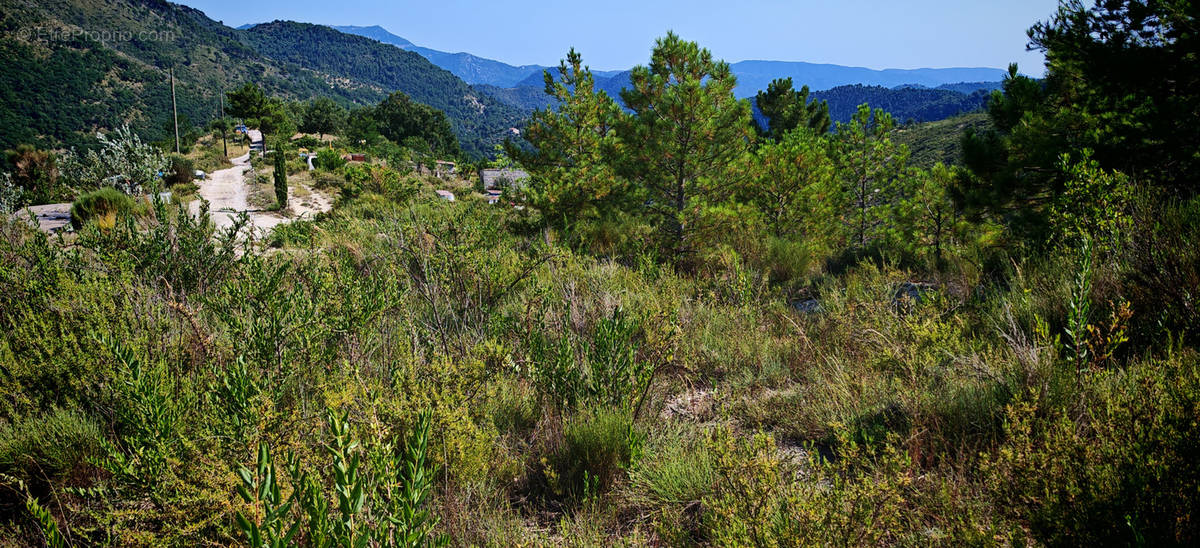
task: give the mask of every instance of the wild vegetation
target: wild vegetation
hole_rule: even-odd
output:
[[[1196,15],[1191,3],[1065,3],[1058,15],[1031,31],[1034,44],[1047,49],[1049,75],[1043,83],[1013,73],[987,104],[991,127],[963,137],[964,165],[917,164],[884,110],[861,105],[850,120],[823,131],[825,107],[781,81],[763,93],[772,119],[756,129],[749,100],[736,100],[729,65],[671,32],[658,43],[622,93],[625,110],[570,51],[545,88],[558,105],[533,114],[523,146],[511,144],[496,162],[520,164],[532,177],[508,187],[499,205],[465,189],[466,183],[419,175],[412,168],[431,158],[387,131],[377,108],[325,127],[340,136],[317,155],[314,184],[337,192],[338,207],[314,219],[279,226],[262,242],[241,223],[218,231],[208,216],[156,200],[99,208],[70,236],[47,236],[13,219],[0,222],[0,545],[98,546],[712,545],[1195,545],[1200,540],[1200,201],[1175,136],[1161,138],[1173,145],[1157,150],[1149,138],[1181,123],[1158,108],[1200,123],[1185,110],[1200,87],[1172,89],[1141,104],[1146,117],[1134,121],[1116,104],[1080,92],[1110,70],[1155,89],[1196,62],[1187,45]],[[99,172],[128,171],[129,182],[163,155],[146,154],[130,134],[112,137],[113,153],[75,159]],[[52,177],[37,149],[14,149],[28,167],[0,188],[39,190]],[[374,126],[367,161],[343,161],[339,144]],[[287,114],[286,104],[248,86],[230,108],[264,103]],[[1109,65],[1112,51],[1158,62]],[[276,153],[276,174],[289,174],[298,161]],[[440,200],[431,191],[458,183],[454,202]],[[395,111],[429,115],[396,97]],[[1110,139],[1139,145],[1128,157]]]

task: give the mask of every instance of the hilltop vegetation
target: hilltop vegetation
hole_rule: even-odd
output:
[[[961,165],[963,160],[962,149],[962,140],[967,133],[982,134],[993,128],[987,113],[980,111],[931,122],[915,124],[906,124],[897,128],[894,138],[897,143],[905,145],[909,149],[911,162],[915,165],[927,168],[939,163],[950,165]]]
[[[857,84],[840,86],[811,92],[813,97],[830,104],[832,121],[848,122],[861,104],[867,103],[885,110],[902,123],[935,121],[981,110],[986,104],[992,91],[1000,85],[996,81],[942,85],[935,89],[912,86],[890,88]],[[544,93],[544,75],[538,74],[529,77],[516,87],[506,88],[478,84],[475,89],[523,112],[531,112],[555,104]],[[595,88],[618,98],[620,91],[629,86],[629,72],[610,77],[595,76]],[[795,80],[796,85],[809,85],[807,81]]]
[[[402,95],[347,116],[309,176],[340,199],[331,213],[279,227],[260,242],[236,225],[218,232],[207,215],[109,188],[88,203],[121,202],[71,235],[49,236],[4,216],[0,226],[0,545],[497,546],[528,545],[783,546],[1190,546],[1200,542],[1200,247],[1200,192],[1187,135],[1167,134],[1197,120],[1195,81],[1194,7],[1131,2],[1069,3],[1030,34],[1051,62],[1044,82],[1012,72],[988,101],[986,116],[899,129],[885,110],[862,104],[847,122],[831,124],[828,106],[781,78],[753,101],[769,120],[756,131],[750,100],[737,98],[731,67],[697,44],[668,32],[616,102],[572,49],[547,87],[555,105],[536,112],[526,128],[527,146],[509,143],[491,166],[519,165],[530,175],[491,204],[467,182],[416,174],[416,142],[444,148],[450,122]],[[111,150],[80,162],[98,176],[129,164],[140,168],[120,180],[155,182],[162,155],[124,132]],[[909,132],[961,131],[962,165],[927,164],[902,143]],[[0,191],[38,189],[51,170],[46,152],[23,146]],[[229,99],[268,124],[286,125],[287,102],[248,85]],[[368,146],[366,161],[343,161],[346,146]],[[1111,80],[1129,88],[1121,101],[1110,101]],[[1138,101],[1141,116],[1129,117],[1124,101]],[[276,153],[277,167],[304,168]]]
[[[874,108],[881,108],[903,123],[936,121],[980,110],[985,106],[990,96],[990,90],[980,89],[965,92],[948,89],[899,88],[891,89],[875,86],[852,85],[838,87],[813,93],[815,98],[830,103],[832,120],[843,122],[848,121],[853,115],[858,105],[869,104]]]
[[[246,31],[246,40],[258,51],[271,58],[302,65],[324,73],[337,74],[380,90],[401,91],[418,102],[434,107],[447,115],[465,151],[480,157],[503,139],[506,129],[520,125],[524,116],[519,111],[474,90],[449,72],[434,67],[420,56],[394,47],[384,46],[365,38],[344,34],[327,27],[308,24],[278,21],[252,27]]]

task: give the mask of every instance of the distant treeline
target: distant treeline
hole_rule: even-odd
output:
[[[880,86],[848,85],[811,93],[814,99],[826,101],[829,105],[831,119],[835,122],[848,122],[861,104],[869,104],[874,108],[881,108],[903,123],[936,121],[983,109],[986,105],[991,91],[999,89],[1001,82],[972,82],[945,85],[935,88],[912,86],[889,88]],[[557,101],[543,92],[544,84],[529,85],[534,79],[530,77],[518,87],[504,88],[487,85],[476,85],[475,89],[515,108],[528,112],[557,105]],[[596,89],[618,98],[623,85],[628,87],[628,77],[617,76],[612,78],[597,78]],[[753,114],[761,126],[766,121],[756,108]]]

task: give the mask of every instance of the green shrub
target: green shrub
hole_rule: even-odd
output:
[[[27,481],[44,478],[53,479],[69,471],[88,457],[95,455],[100,446],[101,433],[98,425],[93,419],[80,411],[55,408],[41,416],[16,418],[12,423],[0,423],[0,472]]]
[[[618,308],[610,317],[601,319],[588,336],[578,338],[563,336],[553,340],[540,331],[530,335],[530,377],[534,384],[552,404],[570,409],[578,404],[596,404],[635,411],[642,404],[654,372],[651,364],[638,358],[635,338],[640,328],[638,321]]]
[[[169,166],[164,176],[164,182],[168,187],[190,183],[194,177],[195,166],[192,160],[181,155],[175,154],[169,155]]]
[[[825,545],[872,546],[886,544],[901,533],[910,510],[904,505],[912,484],[907,456],[888,443],[876,452],[859,445],[844,435],[840,436],[841,453],[831,460],[822,458],[812,449],[796,458],[787,459],[769,435],[759,434],[749,441],[735,439],[727,430],[719,430],[713,444],[718,479],[713,494],[705,498],[703,522],[714,544],[722,546],[810,546]]]
[[[565,425],[561,444],[545,462],[543,471],[549,496],[570,503],[586,502],[609,490],[614,484],[641,456],[644,435],[632,424],[631,417],[623,411],[600,409],[572,417]]]
[[[1200,539],[1200,480],[1200,422],[1200,374],[1195,353],[1190,353],[1164,361],[1139,364],[1126,371],[1104,372],[1090,375],[1079,403],[1063,408],[1051,407],[1036,394],[1012,405],[1007,413],[1006,442],[990,455],[983,468],[997,508],[1029,526],[1036,539],[1050,545],[1195,545]]]
[[[346,164],[346,160],[334,150],[326,148],[316,151],[316,158],[314,161],[314,167],[328,171],[333,171],[340,168]]]
[[[307,162],[298,156],[295,156],[291,154],[285,154],[285,170],[288,175],[294,175],[308,171]]]
[[[297,147],[303,148],[307,148],[311,150],[316,149],[322,146],[323,142],[316,138],[309,135],[304,135],[293,141],[292,144]]]
[[[167,489],[167,476],[174,472],[181,449],[179,436],[185,416],[198,394],[186,391],[182,381],[170,371],[166,363],[158,360],[148,363],[138,357],[134,351],[112,339],[102,339],[97,342],[109,349],[117,359],[113,415],[116,437],[114,441],[100,440],[105,455],[93,460],[97,465],[105,469],[121,484],[138,490],[155,491]]]
[[[103,226],[109,228],[115,225],[117,217],[131,214],[134,209],[134,202],[132,198],[111,187],[105,187],[80,196],[72,205],[70,212],[72,226],[77,230],[81,229],[85,223],[91,220],[96,220]]]

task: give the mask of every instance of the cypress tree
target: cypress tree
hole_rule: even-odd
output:
[[[285,154],[281,143],[276,149],[274,156],[274,185],[277,202],[279,209],[285,209],[288,205],[288,195],[287,178],[285,162]]]

